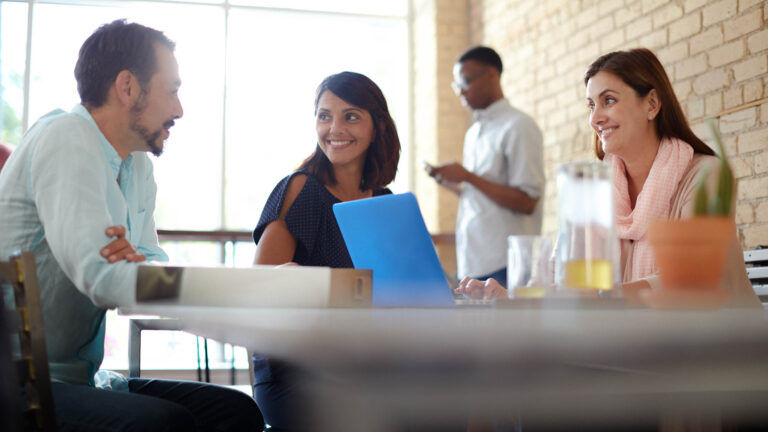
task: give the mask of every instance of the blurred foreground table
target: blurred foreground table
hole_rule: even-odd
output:
[[[618,309],[604,310],[559,308],[503,309],[283,309],[181,306],[163,304],[122,307],[120,313],[150,315],[176,318],[181,329],[201,336],[242,346],[264,355],[289,361],[308,371],[304,389],[310,397],[312,422],[320,430],[390,431],[455,426],[460,431],[468,416],[491,421],[524,419],[522,424],[557,430],[577,426],[618,430],[644,425],[657,426],[660,416],[688,414],[716,425],[721,421],[768,424],[768,321],[762,311],[732,310],[707,311],[656,311],[644,309]]]

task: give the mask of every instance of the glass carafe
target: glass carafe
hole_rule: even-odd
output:
[[[557,180],[559,205],[558,226],[558,235],[555,253],[555,287],[558,294],[584,296],[620,296],[619,242],[616,233],[613,190],[609,165],[599,162],[574,162],[560,165],[557,170]]]

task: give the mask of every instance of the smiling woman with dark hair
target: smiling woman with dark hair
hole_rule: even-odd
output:
[[[327,77],[318,87],[315,98],[315,115],[317,138],[314,152],[302,163],[297,171],[281,180],[270,195],[253,234],[254,240],[258,245],[255,264],[277,264],[294,263],[299,265],[349,268],[353,265],[332,210],[333,203],[367,198],[392,193],[386,186],[395,178],[400,152],[400,142],[384,96],[378,86],[366,76],[351,72],[343,72]],[[254,355],[255,396],[268,424],[275,430],[304,430],[308,425],[301,424],[301,407],[295,385],[300,378],[294,367]]]
[[[317,141],[313,154],[302,163],[297,171],[280,181],[268,199],[253,235],[257,246],[256,264],[281,264],[292,262],[301,265],[326,266],[338,268],[353,267],[332,212],[332,204],[391,193],[386,187],[395,177],[400,151],[400,144],[395,125],[388,111],[387,102],[378,86],[364,75],[351,72],[343,72],[328,77],[319,85],[315,99],[315,113]]]

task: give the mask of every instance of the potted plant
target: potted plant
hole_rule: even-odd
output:
[[[654,253],[662,287],[660,292],[645,294],[646,300],[652,307],[665,308],[714,308],[722,306],[730,296],[730,292],[722,289],[720,285],[723,278],[728,250],[734,238],[735,224],[733,219],[730,215],[733,202],[734,179],[719,132],[712,122],[708,123],[720,153],[719,173],[716,189],[710,194],[705,183],[709,173],[704,172],[699,182],[695,197],[693,218],[678,220],[662,220],[653,222],[649,229],[649,240]]]

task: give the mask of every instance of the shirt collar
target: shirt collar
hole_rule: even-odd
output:
[[[498,113],[502,112],[506,108],[510,106],[510,105],[506,98],[501,98],[484,109],[477,109],[473,111],[473,115],[476,121],[480,121],[480,122],[488,120],[494,117]]]
[[[88,110],[81,104],[78,104],[73,107],[72,112],[77,115],[83,118],[92,125],[94,129],[98,131],[99,141],[108,162],[113,171],[115,178],[118,178],[121,166],[124,164],[126,169],[130,169],[132,166],[132,154],[129,154],[124,162],[115,149],[103,134]]]

